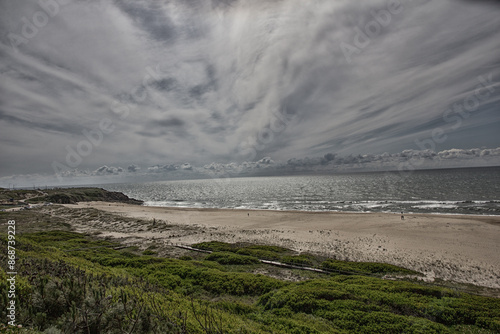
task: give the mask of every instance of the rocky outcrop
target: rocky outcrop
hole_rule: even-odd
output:
[[[74,204],[78,202],[100,201],[111,202],[117,202],[140,205],[144,202],[142,201],[131,198],[120,192],[114,192],[99,188],[68,188],[66,189],[61,189],[49,190],[47,196],[40,196],[35,199],[38,202],[42,201],[60,204]]]

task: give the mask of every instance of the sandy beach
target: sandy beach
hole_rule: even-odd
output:
[[[427,280],[442,279],[500,289],[500,216],[472,216],[417,214],[406,215],[403,221],[399,214],[371,213],[309,212],[291,211],[171,208],[142,206],[101,202],[87,202],[65,206],[69,208],[93,208],[126,217],[155,221],[155,225],[139,220],[135,223],[115,221],[105,222],[98,219],[75,227],[82,232],[97,232],[101,235],[119,238],[126,242],[145,246],[153,242],[157,244],[190,244],[203,241],[248,242],[283,246],[301,252],[317,253],[343,260],[384,262],[401,266],[424,273]]]

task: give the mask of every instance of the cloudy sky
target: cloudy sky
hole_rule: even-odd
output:
[[[131,1],[52,0],[30,1],[4,0],[0,2],[0,126],[1,154],[0,177],[16,174],[50,174],[75,169],[96,171],[102,166],[137,166],[144,170],[152,166],[225,164],[258,161],[265,157],[284,162],[307,157],[321,157],[329,153],[345,156],[393,154],[407,150],[449,151],[453,149],[494,149],[500,146],[500,7],[497,1],[440,0],[362,1],[338,0],[185,0]]]

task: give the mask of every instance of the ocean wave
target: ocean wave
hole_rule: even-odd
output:
[[[433,172],[417,171],[402,184],[395,178],[392,187],[384,187],[379,174],[364,174],[321,176],[270,177],[262,178],[246,178],[232,179],[222,186],[210,180],[196,180],[171,182],[167,181],[136,184],[106,185],[109,190],[122,192],[131,197],[143,200],[147,206],[166,206],[175,207],[253,209],[310,211],[377,212],[400,212],[431,213],[500,215],[500,202],[497,184],[500,179],[498,171],[471,170],[457,179],[451,171]]]
[[[241,203],[241,201],[230,202],[230,201],[219,202],[213,201],[186,201],[170,200],[168,201],[145,201],[144,206],[174,207],[187,208],[225,208],[243,210],[253,210],[257,209],[268,210],[284,210],[307,211],[320,212],[324,211],[370,213],[371,212],[390,212],[395,213],[403,211],[409,213],[432,213],[455,214],[486,214],[491,215],[500,214],[500,207],[499,203],[488,201],[442,201],[430,200],[408,201],[306,201],[302,202],[294,201],[275,201],[249,202]]]

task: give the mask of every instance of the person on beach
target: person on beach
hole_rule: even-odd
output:
[[[401,213],[401,220],[404,220],[404,214],[402,210]]]

